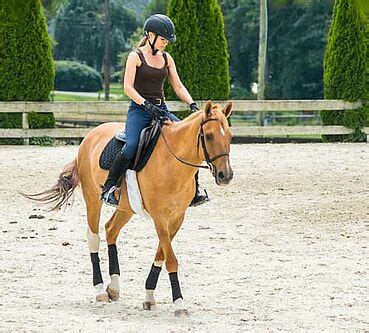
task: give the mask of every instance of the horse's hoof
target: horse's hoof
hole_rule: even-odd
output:
[[[109,297],[108,293],[104,292],[106,293],[102,293],[96,296],[96,302],[103,303],[108,303],[109,301]]]
[[[188,310],[186,309],[178,309],[177,311],[176,309],[174,313],[175,317],[183,318],[187,318],[189,314],[188,315]]]
[[[155,311],[157,310],[157,306],[156,303],[148,301],[144,301],[143,304],[143,309],[146,310],[151,311]]]
[[[107,291],[108,296],[110,300],[115,301],[119,300],[119,290],[116,290],[112,289],[108,286],[106,291]]]

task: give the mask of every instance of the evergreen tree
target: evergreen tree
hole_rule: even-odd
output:
[[[196,0],[197,10],[197,18],[199,29],[199,37],[196,42],[197,54],[197,66],[198,68],[197,83],[198,94],[196,98],[204,100],[209,99],[218,99],[223,100],[229,98],[230,88],[230,83],[227,44],[225,37],[223,18],[220,7],[217,0]]]
[[[168,45],[168,51],[174,59],[176,64],[177,70],[182,81],[193,97],[195,99],[199,97],[199,92],[196,80],[199,70],[197,66],[197,52],[198,54],[197,44],[199,33],[196,12],[196,0],[170,0],[168,8],[168,15],[172,20],[176,28],[175,32],[177,38],[176,42],[171,45]],[[166,89],[166,95],[167,99],[178,99],[171,87],[167,84]]]
[[[363,99],[366,97],[368,88],[366,84],[367,56],[367,42],[366,38],[367,28],[364,16],[361,10],[359,9],[357,0],[336,0],[334,8],[333,19],[332,24],[330,28],[324,62],[324,95],[326,99],[342,99],[352,101]],[[359,129],[365,125],[365,113],[363,108],[357,110],[342,112],[325,111],[321,113],[323,124],[341,124],[356,130],[355,136],[351,139],[358,140],[362,139]]]
[[[173,0],[169,1],[168,15],[173,21],[176,27],[177,42],[169,46],[169,51],[175,60],[180,77],[194,99],[226,99],[229,95],[229,75],[227,45],[225,40],[223,19],[219,4],[216,0],[203,0],[199,1],[187,0]],[[167,99],[177,98],[171,89],[167,89]]]
[[[53,63],[51,53],[51,43],[46,28],[46,22],[43,14],[40,0],[31,0],[27,1],[19,0],[0,0],[0,96],[0,100],[5,101],[43,101],[48,100],[49,93],[53,89],[54,75]]]

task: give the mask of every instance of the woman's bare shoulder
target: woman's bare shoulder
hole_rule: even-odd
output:
[[[165,51],[165,53],[167,57],[169,64],[170,66],[170,64],[174,64],[174,60],[172,56],[170,55],[171,54]]]
[[[127,61],[129,60],[135,63],[137,64],[135,65],[140,65],[141,63],[140,57],[139,56],[137,52],[137,50],[132,50],[129,54],[127,60]]]

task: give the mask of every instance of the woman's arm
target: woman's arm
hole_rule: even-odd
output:
[[[169,53],[167,53],[168,61],[168,71],[169,69],[168,77],[174,91],[179,98],[184,102],[190,105],[194,103],[194,102],[191,96],[186,88],[181,81],[177,72],[175,64],[173,59]]]
[[[145,99],[138,93],[134,87],[134,83],[136,72],[137,67],[141,64],[141,60],[136,52],[131,52],[128,57],[126,63],[124,78],[124,93],[129,97],[135,102],[140,105],[142,105],[145,101]]]

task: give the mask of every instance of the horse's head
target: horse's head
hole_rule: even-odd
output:
[[[233,172],[231,167],[229,158],[230,148],[230,144],[232,136],[227,120],[231,113],[232,109],[232,103],[229,101],[223,109],[219,104],[213,104],[209,100],[205,106],[205,111],[204,109],[205,116],[201,124],[200,133],[200,140],[204,153],[205,160],[211,168],[215,180],[218,185],[228,185],[233,177]]]

